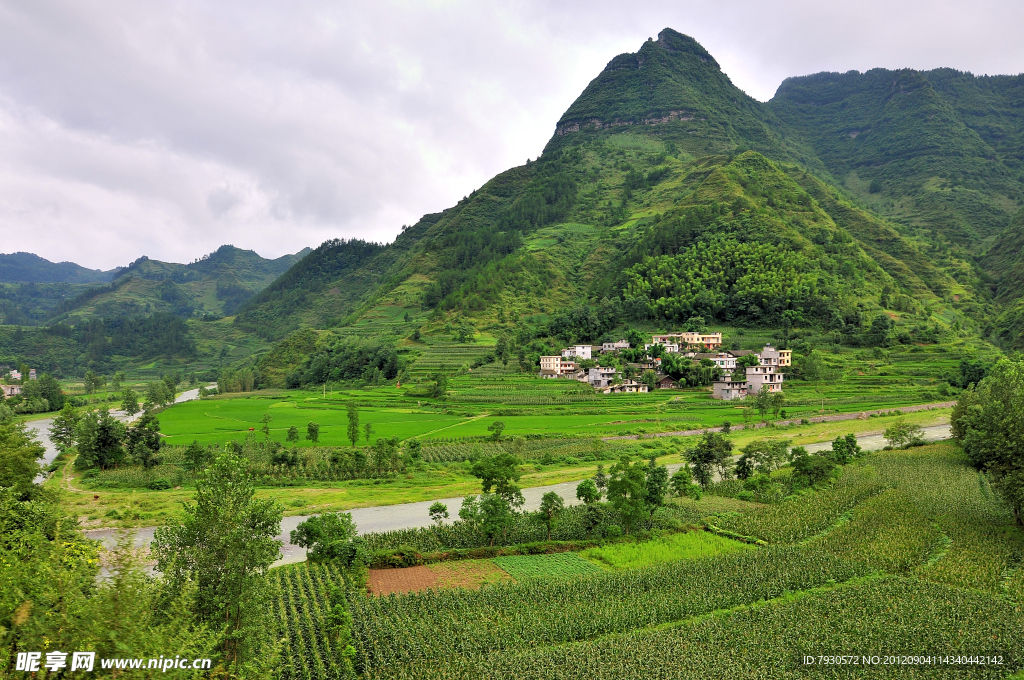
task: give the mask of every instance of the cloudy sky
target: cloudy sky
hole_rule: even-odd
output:
[[[695,37],[713,54],[736,84],[758,99],[768,100],[784,77],[826,70],[949,66],[978,73],[1024,73],[1024,2],[959,2],[681,1],[633,3],[605,0],[396,2],[282,1],[0,0],[0,252],[27,251],[104,270],[143,256],[186,263],[227,242],[274,257],[336,237],[387,241],[422,214],[446,208],[494,175],[539,154],[563,111],[615,54],[633,51],[667,25]]]

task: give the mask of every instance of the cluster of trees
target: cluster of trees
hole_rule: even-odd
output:
[[[0,398],[0,411],[9,410],[15,413],[42,413],[60,410],[65,405],[66,397],[57,379],[48,374],[43,374],[36,380],[23,379],[21,394],[6,398]]]
[[[288,387],[322,384],[332,382],[362,380],[374,385],[396,379],[404,367],[404,362],[393,343],[382,340],[369,341],[349,338],[333,337],[327,341],[319,343],[314,352],[310,354],[302,366],[287,376]]]
[[[681,321],[695,315],[713,319],[755,322],[773,322],[781,320],[784,311],[797,310],[809,317],[823,317],[836,303],[819,283],[828,276],[804,256],[781,245],[739,241],[730,237],[713,237],[698,242],[676,255],[645,258],[624,273],[623,299],[645,301],[653,317]]]
[[[953,436],[959,442],[972,465],[989,475],[1015,517],[1018,524],[1024,525],[1024,433],[1020,426],[1024,419],[1024,360],[1002,359],[993,366],[986,377],[968,387],[960,397],[953,411],[951,422]]]
[[[78,454],[75,460],[75,467],[80,470],[97,469],[102,470],[114,468],[123,464],[132,464],[147,468],[153,467],[159,463],[158,454],[161,448],[160,428],[158,419],[149,412],[127,425],[116,418],[105,408],[93,411],[79,412],[69,403],[62,410],[54,419],[49,431],[50,439],[62,453],[75,446]]]
[[[196,356],[196,345],[184,320],[170,313],[157,312],[147,316],[119,316],[107,318],[93,318],[81,321],[72,328],[63,326],[86,355],[89,362],[99,367],[107,365],[114,355],[138,358],[161,357],[187,359]]]

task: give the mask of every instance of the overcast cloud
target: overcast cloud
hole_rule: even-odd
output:
[[[615,54],[634,50],[666,25],[693,36],[713,54],[736,84],[758,99],[768,100],[784,77],[826,70],[948,66],[983,74],[1024,72],[1024,3],[1016,2],[645,2],[386,2],[290,1],[0,0],[0,252],[27,251],[104,270],[144,256],[186,263],[228,242],[272,258],[334,237],[387,241],[422,214],[447,208],[498,172],[538,156],[562,112]]]

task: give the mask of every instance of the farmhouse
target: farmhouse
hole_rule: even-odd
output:
[[[0,385],[0,389],[5,397],[11,397],[20,394],[22,389],[20,385]]]
[[[592,358],[592,345],[575,345],[573,346],[562,350],[561,356],[565,358],[590,359]]]
[[[605,367],[590,368],[581,381],[587,382],[596,389],[607,387],[613,383],[617,372],[615,368]]]
[[[660,377],[656,384],[658,389],[673,389],[678,388],[678,382],[669,375],[665,375]]]
[[[681,347],[685,346],[688,349],[697,349],[702,347],[713,350],[720,348],[722,344],[722,333],[716,333],[681,332],[683,333],[673,333],[658,335],[652,336],[652,344],[673,345]]]
[[[601,349],[601,353],[614,352],[629,348],[629,341],[622,339],[615,342],[610,342],[602,343]]]
[[[781,392],[784,376],[780,371],[783,361],[788,362],[784,365],[791,365],[791,351],[776,349],[767,343],[759,354],[748,350],[735,350],[727,353],[734,357],[730,375],[723,375],[721,380],[713,383],[712,397],[725,400],[741,399],[750,394],[756,394],[764,386],[771,392]],[[757,356],[760,365],[746,367],[743,381],[738,379],[735,359],[750,354]]]
[[[577,364],[561,356],[542,356],[540,359],[540,376],[548,378],[569,377],[573,377],[577,370]]]

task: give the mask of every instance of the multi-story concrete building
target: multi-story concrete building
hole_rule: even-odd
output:
[[[575,345],[573,346],[562,350],[562,357],[568,358],[587,359],[592,359],[592,345]]]
[[[582,381],[587,382],[596,389],[607,387],[614,382],[617,372],[616,368],[608,367],[598,367],[589,369]]]
[[[723,374],[722,379],[713,383],[712,397],[716,399],[728,400],[743,399],[747,393],[747,384],[745,378],[741,380],[733,380],[732,374]]]
[[[0,389],[5,397],[12,397],[20,394],[22,389],[21,385],[0,385]]]
[[[615,342],[610,342],[602,343],[601,349],[601,353],[614,352],[629,348],[629,341],[622,339]]]
[[[560,356],[544,356],[540,358],[540,377],[570,377],[577,372],[577,363]]]
[[[784,349],[778,349],[779,357],[779,367],[790,367],[792,364],[792,350]]]
[[[682,332],[658,335],[654,335],[652,339],[652,343],[666,345],[673,344],[690,349],[696,349],[702,346],[710,350],[714,350],[720,348],[722,344],[722,333],[716,333]]]
[[[770,392],[777,392],[782,390],[783,376],[778,370],[778,366],[768,365],[766,366],[750,366],[746,368],[746,374],[747,390],[748,394],[755,394],[760,391],[761,387],[766,386]]]

